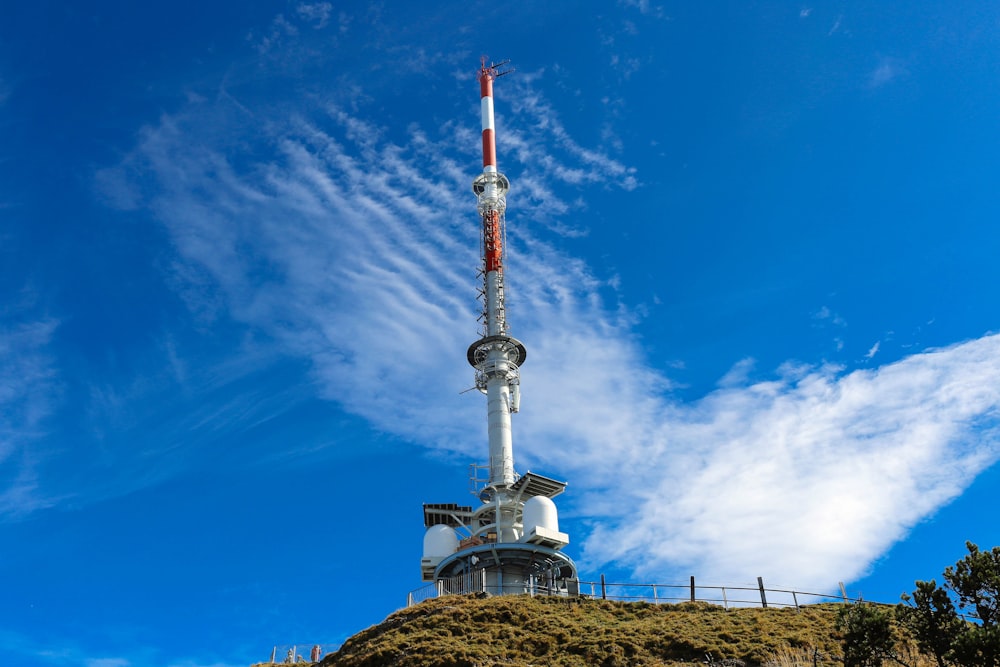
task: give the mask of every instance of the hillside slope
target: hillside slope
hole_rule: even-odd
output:
[[[661,605],[568,598],[513,596],[496,597],[446,596],[398,611],[379,624],[357,634],[319,664],[323,667],[429,666],[484,667],[495,665],[630,665],[667,666],[700,663],[761,665],[774,659],[776,653],[815,648],[828,658],[841,655],[834,627],[837,604],[813,605],[800,610],[751,608],[728,610],[704,603]]]

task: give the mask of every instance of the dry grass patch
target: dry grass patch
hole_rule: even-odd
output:
[[[639,602],[619,602],[571,598],[555,598],[450,596],[426,601],[393,614],[382,623],[359,633],[321,663],[325,667],[354,667],[382,665],[476,667],[491,665],[542,665],[671,666],[704,664],[708,658],[720,664],[764,665],[794,651],[819,650],[823,655],[840,656],[839,644],[833,626],[837,605],[817,605],[801,609],[726,609],[705,603],[655,605]]]

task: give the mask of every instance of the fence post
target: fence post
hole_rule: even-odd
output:
[[[657,599],[656,584],[653,584],[652,586],[653,600],[654,604],[657,604]]]
[[[845,586],[843,582],[839,582],[839,586],[844,602],[847,603],[849,602],[846,591]]]
[[[761,576],[757,578],[763,608],[767,608],[768,606],[766,598],[764,584]]]
[[[601,573],[601,578],[600,576],[601,582],[602,600],[606,600],[606,584],[605,575]]]
[[[797,611],[801,611],[797,601],[797,596],[795,591],[792,591],[793,599],[794,604]]]
[[[696,601],[695,586],[695,577],[692,575],[690,578],[690,600],[692,603]]]
[[[444,581],[440,578],[436,583],[436,597],[441,597],[443,594],[444,585],[443,587]]]
[[[728,602],[725,587],[721,587],[724,604],[724,608],[728,611]]]
[[[407,595],[407,607],[409,607],[413,605],[413,594],[414,593],[410,592]]]

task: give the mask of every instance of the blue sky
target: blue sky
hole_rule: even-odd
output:
[[[827,592],[844,580],[850,592],[889,602],[961,557],[966,538],[988,548],[1000,543],[996,514],[1000,358],[996,176],[1000,169],[997,81],[1000,11],[989,3],[632,3],[528,6],[443,2],[428,10],[409,3],[34,3],[6,7],[0,27],[0,546],[0,647],[20,665],[108,667],[245,665],[267,657],[273,644],[337,643],[397,609],[419,581],[423,502],[467,502],[467,464],[486,457],[486,410],[464,356],[476,337],[477,216],[470,183],[480,169],[478,67],[480,54],[512,59],[517,72],[496,82],[498,162],[513,184],[508,200],[508,320],[529,351],[513,433],[516,466],[570,481],[559,512],[583,577],[656,582],[753,583]]]

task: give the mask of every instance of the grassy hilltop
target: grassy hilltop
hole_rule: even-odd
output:
[[[702,664],[784,667],[813,664],[818,650],[818,665],[834,665],[842,654],[834,625],[838,604],[811,605],[800,610],[748,608],[728,610],[707,603],[655,604],[570,598],[514,596],[491,597],[445,596],[398,611],[379,624],[357,634],[319,664],[323,667],[429,666],[476,667],[507,665],[548,665],[663,666]]]

